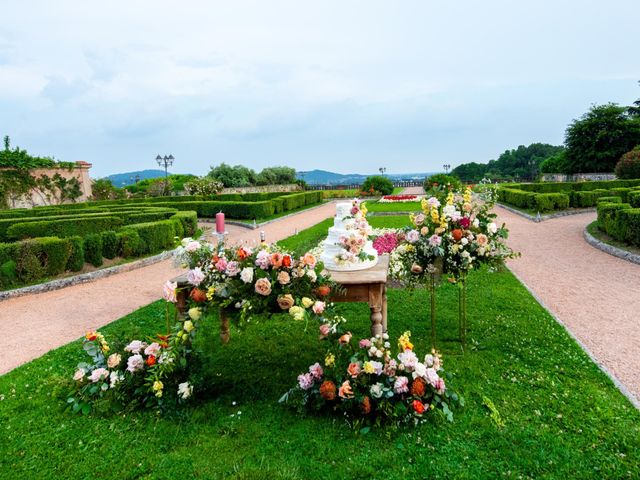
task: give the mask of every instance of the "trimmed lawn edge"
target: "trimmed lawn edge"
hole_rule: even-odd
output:
[[[53,280],[35,285],[4,291],[0,291],[0,301],[27,295],[36,294],[60,289],[79,284],[90,282],[116,274],[130,271],[148,266],[165,260],[173,256],[174,250],[168,250],[156,255],[98,270]]]
[[[549,314],[566,332],[580,347],[588,356],[591,360],[612,382],[617,388],[637,410],[640,410],[640,399],[636,398],[634,394],[602,363],[599,360],[589,349],[569,328],[545,303],[528,285],[519,275],[506,265],[506,267],[513,275],[524,287],[529,293]]]
[[[592,246],[608,254],[629,262],[640,265],[640,254],[634,253],[606,242],[602,239],[597,238],[589,232],[589,227],[595,224],[596,222],[586,225],[583,231],[583,236],[586,242]]]

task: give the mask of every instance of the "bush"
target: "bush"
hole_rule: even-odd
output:
[[[118,249],[119,255],[124,258],[134,257],[140,255],[145,248],[137,231],[135,230],[125,228],[118,232],[117,231]]]
[[[99,234],[90,234],[85,237],[83,247],[84,248],[85,260],[89,263],[97,267],[101,266],[103,264],[102,243],[102,236]]]
[[[597,204],[598,205],[601,203],[622,203],[622,201],[621,197],[611,196],[604,196],[599,198],[598,197]]]
[[[67,238],[70,244],[71,250],[69,258],[67,262],[66,269],[75,272],[82,270],[84,263],[84,254],[83,241],[82,237],[78,236],[75,236]]]
[[[183,211],[177,213],[169,218],[172,220],[177,220],[181,222],[183,231],[183,235],[191,237],[196,233],[198,227],[197,222],[197,213],[193,211]]]
[[[429,191],[435,189],[445,189],[452,190],[456,191],[462,189],[462,183],[458,178],[454,176],[440,173],[433,175],[425,179],[424,183],[424,187],[425,191]],[[383,193],[386,195],[392,194],[392,190],[387,193]]]
[[[534,208],[536,205],[535,199],[537,194],[533,192],[528,192],[516,189],[499,188],[498,193],[499,199],[504,203],[518,207],[528,209]]]
[[[389,178],[381,176],[368,176],[365,180],[361,187],[361,191],[368,192],[376,192],[382,195],[390,195],[393,191],[393,183]]]
[[[32,240],[34,250],[39,257],[47,275],[52,276],[57,275],[64,272],[72,250],[71,243],[66,239],[62,239],[55,237],[45,237]]]
[[[625,187],[620,187],[616,188],[612,188],[610,191],[613,195],[621,197],[623,203],[629,202],[628,201],[628,195],[631,190],[631,188]]]
[[[633,150],[622,155],[615,167],[615,174],[620,179],[636,179],[640,178],[640,145]]]
[[[19,239],[49,236],[66,237],[78,235],[83,236],[90,233],[98,233],[108,230],[112,230],[123,224],[123,220],[115,216],[104,216],[100,217],[82,218],[55,220],[47,220],[25,223],[18,223],[11,226],[7,229],[7,236],[12,239]]]
[[[102,254],[104,258],[111,259],[115,258],[118,254],[118,241],[117,236],[115,231],[106,231],[101,233],[102,241]]]
[[[168,203],[162,203],[158,205],[175,208],[182,211],[196,211],[199,218],[214,218],[216,213],[223,212],[227,218],[234,219],[257,219],[271,216],[274,212],[274,206],[271,201],[253,202],[229,202],[207,201],[193,201],[189,202],[182,202],[174,204]]]
[[[71,242],[67,239],[61,239],[54,237],[42,237],[44,238],[31,239],[10,244],[0,244],[0,264],[4,270],[2,283],[13,283],[16,279],[22,283],[32,283],[45,277],[57,275],[65,271],[72,249]]]
[[[561,210],[565,209],[569,207],[569,196],[565,194],[561,193],[542,193],[535,195],[535,206],[538,211],[542,212],[556,210]]]
[[[628,201],[632,207],[636,208],[640,208],[640,190],[632,190],[632,191],[628,193]]]
[[[640,208],[631,208],[629,209],[624,209],[617,212],[617,233],[622,236],[618,239],[635,246],[640,246]]]
[[[175,238],[176,234],[174,221],[168,220],[164,221],[130,225],[125,229],[137,232],[141,241],[140,250],[142,254],[155,253],[164,249],[168,249],[173,247],[175,243]]]
[[[622,230],[624,230],[618,222],[617,219],[617,214],[620,210],[629,209],[631,205],[622,203],[618,203],[600,202],[597,207],[597,217],[598,227],[613,238],[620,239],[624,237]]]
[[[600,198],[610,195],[608,191],[601,189],[596,190],[586,191],[570,192],[570,206],[578,208],[583,208],[596,206]]]

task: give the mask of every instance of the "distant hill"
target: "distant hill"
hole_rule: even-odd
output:
[[[138,180],[141,180],[153,178],[164,177],[165,175],[164,170],[154,169],[148,169],[146,170],[113,174],[104,178],[110,179],[113,185],[117,187],[122,187],[136,183],[136,175],[140,175],[139,176]]]
[[[297,177],[304,180],[308,184],[331,185],[358,184],[362,183],[367,177],[374,174],[367,175],[359,174],[342,174],[321,170],[312,170],[297,173]],[[431,175],[435,172],[423,173],[387,174],[384,175],[393,180],[419,180],[423,179],[427,176]]]

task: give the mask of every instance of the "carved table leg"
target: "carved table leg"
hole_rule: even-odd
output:
[[[383,298],[382,285],[371,285],[369,288],[369,304],[371,311],[371,328],[372,336],[382,335],[383,331]]]
[[[222,309],[220,311],[220,335],[221,343],[226,344],[229,342],[230,335],[229,324],[229,319],[226,311]]]
[[[382,324],[383,332],[386,333],[388,332],[388,328],[387,321],[388,320],[387,313],[387,289],[386,285],[383,285],[382,294]]]
[[[188,293],[185,288],[178,288],[176,296],[176,307],[181,318],[184,318],[186,315],[186,300]]]

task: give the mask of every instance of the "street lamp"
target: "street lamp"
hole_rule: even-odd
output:
[[[165,196],[168,192],[168,167],[173,165],[174,159],[173,155],[169,154],[169,156],[165,155],[164,158],[157,154],[156,161],[160,167],[164,166],[165,172]]]
[[[448,174],[449,170],[451,167],[451,165],[449,164],[444,164],[443,167],[444,169],[446,174]]]
[[[386,173],[386,169],[385,167],[381,167],[380,166],[379,171],[381,174],[382,175],[384,175]]]

